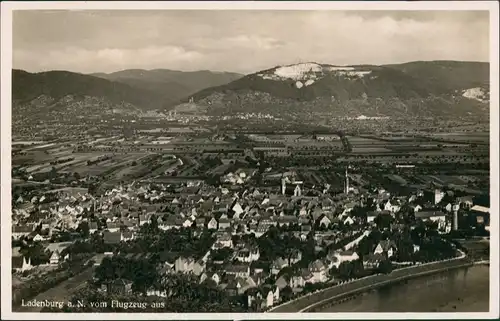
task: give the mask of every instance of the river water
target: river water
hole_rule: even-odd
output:
[[[385,286],[371,292],[361,295],[354,299],[327,308],[319,312],[489,312],[489,266],[479,265],[470,267],[441,273],[410,280]]]

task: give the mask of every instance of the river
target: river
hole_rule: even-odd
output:
[[[489,312],[489,266],[480,265],[470,267],[422,277],[382,287],[353,299],[324,309],[317,312]]]

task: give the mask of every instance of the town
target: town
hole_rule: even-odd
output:
[[[110,302],[141,302],[137,311],[168,312],[263,312],[310,293],[352,280],[426,263],[460,257],[476,239],[489,239],[489,133],[476,131],[446,132],[374,132],[370,134],[316,131],[271,133],[256,130],[243,132],[177,123],[176,128],[152,130],[136,124],[99,134],[88,131],[69,133],[65,138],[26,136],[24,132],[14,134],[12,176],[12,250],[13,306],[23,312],[22,300],[83,300],[84,304],[41,308],[37,311],[100,312],[119,312],[124,308]],[[485,260],[489,254],[488,245],[479,255]],[[109,302],[97,306],[90,302]]]

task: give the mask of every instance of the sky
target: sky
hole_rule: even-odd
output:
[[[315,62],[339,65],[400,63],[421,60],[440,60],[489,61],[489,16],[487,11],[265,11],[164,10],[147,11],[14,11],[13,16],[13,67],[32,72],[52,70],[65,70],[84,73],[103,72],[107,73],[127,69],[169,69],[186,71],[205,70],[237,72],[247,74],[276,66],[304,62]]]

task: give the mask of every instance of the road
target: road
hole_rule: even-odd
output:
[[[271,313],[279,313],[302,312],[312,312],[318,308],[321,304],[334,298],[355,293],[361,290],[367,289],[376,286],[421,274],[428,273],[435,271],[467,264],[472,264],[465,258],[452,261],[441,262],[417,266],[409,268],[396,270],[389,274],[385,275],[376,275],[335,286],[312,294],[301,297],[297,300],[288,302],[268,311]]]
[[[93,275],[94,270],[93,268],[89,268],[81,273],[67,280],[62,282],[56,286],[46,291],[39,294],[35,297],[29,300],[34,299],[40,301],[46,300],[51,301],[66,301],[70,299],[74,293],[85,286],[87,281],[91,279]],[[13,312],[40,312],[42,308],[32,307],[13,307]]]

